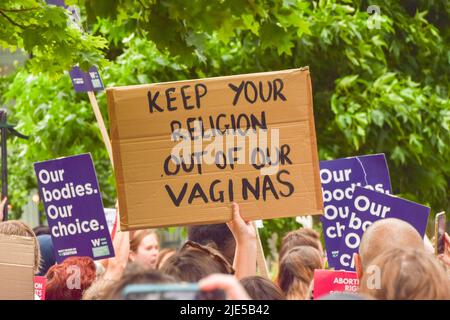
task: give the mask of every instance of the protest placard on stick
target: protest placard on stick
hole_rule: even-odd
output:
[[[43,201],[52,239],[56,259],[58,263],[71,256],[87,256],[96,259],[103,259],[114,256],[114,251],[106,220],[100,191],[92,159],[90,154],[82,154],[80,155],[40,162],[34,164],[35,171],[37,176],[40,195]]]
[[[33,280],[35,267],[35,243],[31,237],[24,237],[4,235],[0,234],[0,281],[1,285],[0,296],[0,300],[34,300],[34,295]]]
[[[359,288],[359,280],[356,272],[347,271],[343,271],[327,270],[316,269],[314,272],[314,298],[315,300],[328,294],[337,293],[357,293]]]
[[[345,269],[346,267],[340,263],[342,253],[339,249],[340,244],[345,231],[347,221],[355,187],[360,186],[386,193],[391,193],[391,186],[389,173],[386,160],[384,154],[377,154],[322,161],[320,163],[320,169],[323,199],[324,203],[324,214],[321,218],[323,232],[329,266],[336,269]]]
[[[430,208],[414,202],[391,195],[360,187],[356,187],[353,194],[353,198],[349,207],[349,214],[345,222],[345,231],[339,243],[340,263],[345,270],[355,270],[354,259],[354,254],[358,252],[362,236],[369,226],[377,220],[389,218],[395,218],[407,222],[415,228],[422,238],[424,238],[430,210]]]
[[[45,300],[46,288],[46,277],[44,276],[35,276],[34,279],[35,300]]]
[[[281,71],[144,85],[111,88],[107,89],[110,118],[110,130],[119,200],[121,230],[201,223],[219,223],[231,220],[231,202],[238,202],[241,207],[245,220],[252,220],[313,214],[321,214],[323,209],[312,103],[312,96],[309,70],[305,68]]]
[[[95,94],[93,91],[88,91],[88,96],[95,115],[104,142],[111,162],[112,167],[114,170],[114,163],[112,154],[112,150],[111,143],[106,127],[100,110],[96,99]]]
[[[93,110],[96,119],[106,148],[113,168],[114,168],[112,153],[111,142],[95,95],[95,91],[99,91],[104,90],[104,86],[97,68],[93,66],[86,72],[82,71],[77,65],[70,70],[69,74],[75,91],[78,92],[85,92],[88,94],[89,100]]]

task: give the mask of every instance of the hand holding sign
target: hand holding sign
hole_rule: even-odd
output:
[[[249,276],[253,276],[256,275],[257,246],[257,239],[256,232],[257,232],[253,223],[244,221],[240,214],[240,209],[238,203],[233,203],[233,220],[227,223],[227,224],[236,241],[236,248],[233,266],[236,272],[235,275],[239,279]]]
[[[254,226],[251,222],[247,222],[243,220],[240,213],[240,209],[238,204],[234,202],[232,205],[232,213],[233,217],[231,221],[227,223],[227,225],[232,233],[237,243],[244,243],[249,240],[251,241],[256,239],[256,231]]]
[[[108,263],[106,271],[104,277],[105,280],[112,280],[116,281],[120,279],[123,273],[128,262],[130,249],[130,236],[129,232],[117,232],[114,238],[113,243],[115,254],[113,258],[108,259]]]

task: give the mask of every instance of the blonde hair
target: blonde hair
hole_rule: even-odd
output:
[[[29,226],[22,222],[18,220],[10,220],[8,221],[0,222],[0,234],[17,236],[28,237],[32,238],[33,240],[35,252],[34,270],[35,274],[39,272],[41,255],[40,257],[40,247],[34,232]]]
[[[376,299],[385,300],[413,300],[450,299],[450,281],[446,274],[445,269],[439,263],[434,256],[422,250],[407,248],[396,248],[385,252],[374,259],[368,267],[376,272],[365,272],[360,283],[360,293],[365,294]],[[379,276],[377,284],[376,277]]]
[[[309,246],[299,246],[291,249],[285,254],[280,263],[277,281],[279,286],[283,291],[285,293],[288,300],[300,300],[309,299],[310,291],[315,269],[319,269],[323,268],[321,255],[319,251],[313,247]]]
[[[102,300],[104,296],[108,294],[111,289],[115,284],[115,281],[103,279],[104,278],[99,278],[93,282],[89,288],[84,291],[82,298],[82,300]]]
[[[136,253],[139,246],[142,241],[146,236],[151,235],[155,235],[156,238],[159,244],[159,239],[157,234],[155,230],[153,229],[146,229],[144,230],[139,230],[135,232],[130,240],[130,251],[131,251]]]
[[[370,225],[364,233],[359,246],[359,254],[362,266],[363,272],[365,271],[367,266],[371,264],[372,260],[384,252],[396,248],[401,248],[424,249],[423,239],[415,228],[410,224],[404,221],[394,218],[385,218],[377,221]]]

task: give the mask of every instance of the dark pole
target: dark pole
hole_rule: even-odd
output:
[[[1,168],[2,190],[2,195],[1,200],[8,196],[7,173],[7,130],[8,130],[6,126],[7,122],[7,114],[6,110],[0,110],[0,123],[3,125],[1,129]],[[5,204],[3,211],[3,221],[8,221],[8,200]]]

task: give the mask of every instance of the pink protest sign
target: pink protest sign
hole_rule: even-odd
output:
[[[334,292],[357,293],[359,285],[359,280],[357,276],[356,272],[345,271],[321,270],[317,269],[314,273],[314,298],[315,300],[323,296]]]
[[[46,284],[46,277],[42,276],[36,276],[35,275],[34,280],[35,300],[45,300]]]

